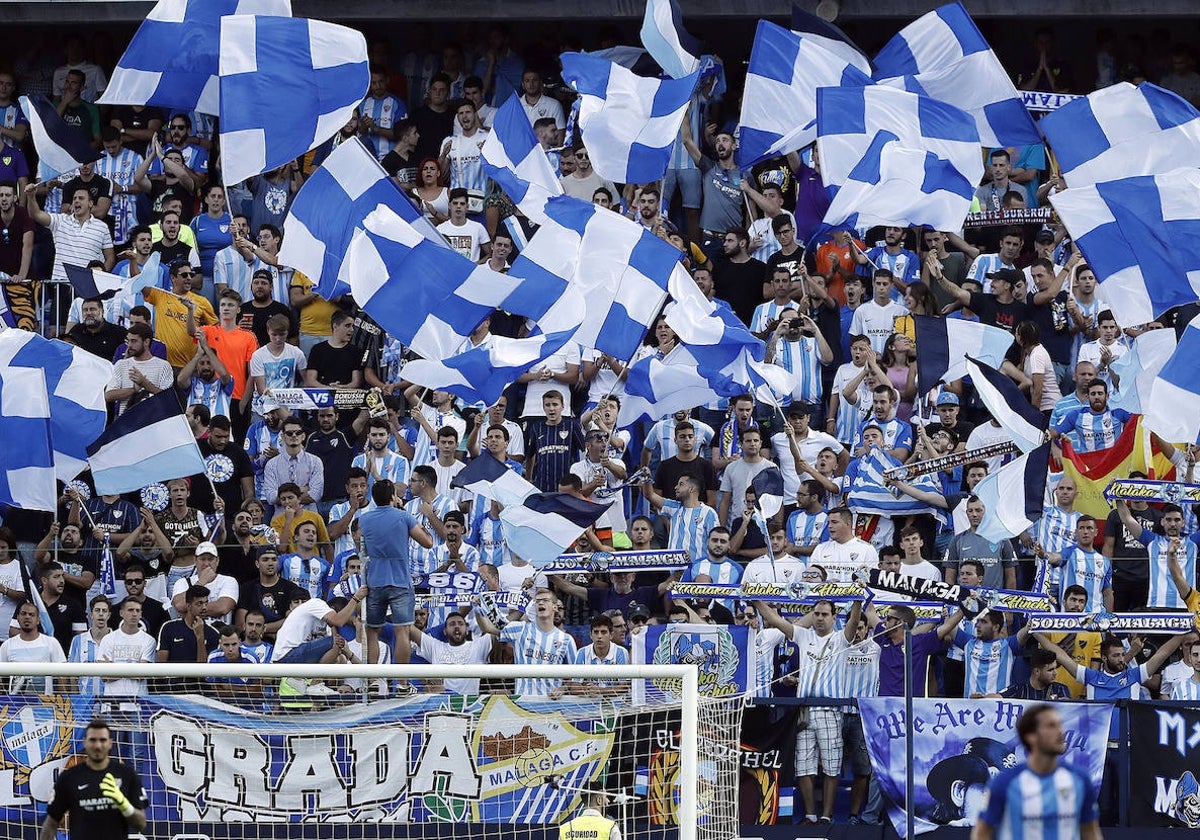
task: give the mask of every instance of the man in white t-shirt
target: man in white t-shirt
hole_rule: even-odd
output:
[[[337,632],[329,632],[350,622],[354,612],[366,597],[367,588],[364,584],[348,599],[333,598],[330,603],[318,598],[311,598],[305,589],[295,591],[284,622],[277,631],[275,645],[271,655],[271,663],[326,664],[335,662],[346,651],[346,640]]]
[[[127,597],[120,607],[121,624],[101,640],[97,650],[98,661],[117,663],[150,663],[156,660],[157,643],[153,636],[141,629],[142,605],[137,601]],[[117,678],[104,678],[104,695],[112,697],[131,697],[146,694],[147,681],[143,679]]]
[[[894,322],[896,318],[908,314],[908,310],[902,305],[892,300],[893,278],[892,271],[881,268],[875,271],[872,283],[874,292],[873,298],[861,304],[854,312],[851,323],[850,331],[852,335],[864,335],[868,337],[872,348],[879,354],[883,354],[887,338],[895,332]]]
[[[490,239],[484,226],[480,223],[467,218],[469,195],[465,188],[454,188],[449,191],[449,219],[437,226],[437,230],[445,237],[451,248],[476,263],[482,263],[490,254]]]
[[[809,557],[808,567],[821,566],[826,572],[826,580],[851,583],[855,571],[877,569],[879,558],[875,547],[857,537],[854,530],[854,515],[848,507],[838,507],[828,512],[827,525],[831,539],[818,545]]]
[[[66,658],[61,645],[53,636],[41,634],[40,614],[36,604],[26,600],[18,607],[16,615],[18,634],[6,639],[0,646],[0,662],[24,663],[29,662],[48,663],[65,662]],[[65,693],[68,689],[63,684],[64,680],[47,677],[40,682],[35,677],[11,677],[8,682],[8,693],[39,693],[49,695],[55,694],[54,685],[58,681],[60,691]]]
[[[795,506],[802,477],[798,471],[797,462],[789,438],[795,441],[801,461],[809,465],[814,464],[822,450],[827,448],[832,450],[838,458],[839,466],[843,471],[849,460],[849,452],[833,435],[810,428],[812,406],[803,402],[795,402],[786,409],[786,419],[791,431],[778,431],[770,437],[772,452],[784,479],[784,494],[785,506]]]
[[[186,592],[191,585],[205,586],[209,591],[209,600],[205,613],[207,619],[230,622],[239,597],[239,587],[236,579],[231,576],[217,573],[218,557],[216,545],[208,540],[197,544],[195,551],[195,572],[176,581],[171,594],[171,604],[177,614],[182,615],[186,610]]]
[[[450,664],[454,665],[483,664],[489,661],[493,647],[494,637],[487,634],[480,634],[476,639],[468,639],[468,627],[465,617],[453,611],[446,618],[444,626],[445,642],[438,640],[423,632],[414,625],[408,627],[409,636],[421,656],[432,664]],[[472,696],[479,694],[479,678],[456,678],[444,680],[444,689],[454,694]],[[429,690],[437,691],[434,687]]]

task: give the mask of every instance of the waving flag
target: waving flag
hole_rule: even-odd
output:
[[[187,420],[172,389],[167,389],[141,401],[124,412],[87,449],[96,493],[102,495],[119,494],[137,490],[151,483],[204,473],[205,465]]]
[[[106,89],[97,104],[107,105],[118,104],[147,105],[219,115],[219,62],[220,19],[227,15],[254,15],[291,16],[290,0],[159,0],[140,25],[114,69]]]
[[[744,89],[739,136],[738,160],[743,167],[802,148],[816,140],[817,90],[826,87],[873,85],[868,68],[865,72],[841,50],[833,51],[826,45],[827,38],[792,32],[760,19],[751,53]]]
[[[329,300],[345,294],[349,287],[338,279],[347,250],[355,233],[362,229],[362,220],[378,206],[383,205],[405,220],[431,242],[447,247],[443,238],[383,169],[374,153],[368,150],[357,137],[336,147],[295,195],[284,223],[285,238],[279,254],[280,260],[314,280],[317,292]]]
[[[1200,443],[1200,367],[1196,364],[1200,356],[1200,316],[1196,316],[1186,327],[1175,351],[1163,367],[1154,381],[1146,407],[1144,422],[1147,429],[1156,433],[1165,440],[1192,444]],[[1155,332],[1171,332],[1168,330],[1156,330]]]
[[[926,394],[941,382],[952,382],[967,375],[966,361],[968,354],[982,362],[997,368],[1002,365],[1006,354],[1013,342],[1012,334],[999,328],[976,322],[930,316],[913,315],[916,343],[920,350],[918,354],[918,390]]]
[[[1009,539],[1027,531],[1043,514],[1051,444],[1047,443],[1027,452],[986,477],[976,486],[974,493],[984,505],[985,516],[976,532],[991,543]]]
[[[541,271],[571,279],[571,286],[585,299],[586,317],[574,339],[585,349],[596,349],[623,360],[631,358],[666,299],[668,281],[678,262],[679,251],[629,219],[567,195],[551,199],[545,206],[550,223],[539,229],[522,255],[527,261],[510,267],[509,275],[532,276]]]
[[[1072,190],[1105,181],[1164,173],[1200,156],[1200,112],[1179,95],[1149,83],[1136,86],[1122,82],[1070,102],[1042,118],[1040,126],[1053,150],[1068,186]]]
[[[809,38],[817,39],[819,45],[841,57],[848,63],[869,76],[873,70],[871,60],[856,43],[842,30],[834,24],[793,4],[790,29],[794,33]]]
[[[1097,295],[1112,311],[1120,324],[1145,324],[1170,309],[1200,299],[1200,169],[1186,166],[1163,174],[1138,176],[1084,186],[1075,186],[1051,196],[1051,202],[1099,280]]]
[[[359,31],[317,20],[253,15],[230,15],[221,19],[220,50],[220,120],[225,182],[231,185],[288,163],[332,136],[348,121],[367,92],[369,77],[366,40]]]
[[[80,348],[61,341],[47,339],[23,330],[0,331],[0,371],[9,367],[37,369],[43,374],[49,402],[55,473],[59,480],[68,481],[76,477],[86,466],[87,446],[103,432],[107,418],[104,390],[112,375],[112,364]]]
[[[649,356],[635,362],[628,369],[625,392],[620,409],[619,425],[624,426],[642,420],[656,421],[679,410],[705,404],[718,397],[731,397],[743,394],[752,389],[748,383],[748,355],[744,353],[728,365],[719,369],[702,366],[688,347],[680,342],[665,357]]]
[[[24,509],[56,511],[57,503],[54,462],[51,438],[50,408],[45,377],[40,369],[10,366],[0,367],[0,453],[0,502]]]
[[[765,344],[753,335],[728,307],[716,305],[705,297],[682,264],[675,263],[668,281],[668,290],[672,299],[664,313],[665,319],[682,343],[686,343],[700,364],[712,368],[721,368],[746,351],[758,362],[765,357]]]
[[[680,79],[661,80],[639,76],[619,65],[594,55],[582,53],[563,53],[561,57],[564,81],[581,96],[578,124],[595,170],[601,177],[620,183],[643,183],[661,179],[666,171],[672,149],[699,78],[698,70]]]
[[[427,239],[411,225],[384,206],[369,214],[349,248],[343,274],[360,305],[398,340],[426,358],[412,371],[431,387],[444,388],[472,400],[493,404],[502,390],[519,375],[557,351],[575,334],[585,316],[581,299],[570,291],[566,280],[547,272],[497,273]],[[469,348],[468,337],[497,306],[536,321],[537,329],[528,338],[503,340],[495,336],[480,348]]]
[[[498,502],[503,506],[500,516],[507,545],[512,552],[539,568],[557,559],[560,554],[575,542],[585,529],[594,524],[609,506],[579,499],[566,493],[541,493],[530,483],[494,458],[483,456],[474,459],[452,479],[451,486],[464,488],[470,492]]]
[[[1129,350],[1109,366],[1114,379],[1119,379],[1122,388],[1115,394],[1110,394],[1108,405],[1110,409],[1121,408],[1133,414],[1144,414],[1150,402],[1153,385],[1159,373],[1176,350],[1177,340],[1174,329],[1153,329],[1140,334],[1132,343]]]
[[[92,146],[82,133],[65,122],[49,99],[42,95],[19,97],[19,104],[28,121],[41,167],[55,174],[70,172],[85,164],[98,160],[102,153]]]
[[[1013,381],[997,370],[968,356],[966,362],[967,370],[978,395],[993,417],[1010,436],[1024,454],[1040,446],[1045,442],[1048,418],[1027,400]]]
[[[784,502],[784,478],[778,467],[771,467],[761,471],[752,479],[751,484],[757,497],[758,511],[763,519],[771,519],[782,509]]]
[[[865,212],[894,224],[931,224],[940,229],[955,229],[961,225],[982,172],[979,137],[973,118],[964,111],[931,98],[888,87],[828,87],[817,90],[817,139],[823,183],[837,191],[826,217],[827,223],[843,222]],[[881,205],[869,209],[856,201],[868,199]],[[841,197],[841,189],[850,189],[850,198]]]
[[[962,4],[957,2],[929,12],[904,28],[886,44],[876,57],[874,78],[885,84],[894,83],[905,88],[905,77],[912,78],[927,95],[970,113],[976,122],[981,143],[988,147],[1029,145],[1042,143],[1041,135],[1009,76]]]
[[[679,80],[699,70],[700,42],[683,28],[681,10],[676,0],[647,0],[644,18],[640,33],[642,42],[651,56],[668,76]]]
[[[85,268],[63,263],[68,279],[75,291],[77,296],[86,300],[93,298],[107,299],[119,294],[134,294],[149,286],[156,286],[158,281],[157,260],[160,255],[156,252],[152,255],[156,260],[155,266],[148,263],[136,277],[125,277],[107,272],[98,268]]]
[[[875,514],[885,516],[899,516],[917,514],[931,514],[940,519],[944,516],[941,511],[908,496],[895,494],[886,484],[884,472],[902,464],[882,449],[874,448],[864,456],[851,462],[846,473],[849,483],[847,505],[857,514]],[[914,478],[912,486],[925,491],[941,493],[941,488],[934,475],[928,474]]]
[[[545,222],[544,205],[549,198],[562,194],[561,184],[555,175],[544,150],[539,143],[518,95],[514,94],[493,115],[492,127],[481,151],[485,173],[493,179],[526,216],[541,224]]]

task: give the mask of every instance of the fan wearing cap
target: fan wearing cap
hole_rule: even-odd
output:
[[[971,422],[961,419],[961,404],[960,397],[955,393],[943,390],[937,397],[935,404],[935,411],[939,419],[925,426],[925,430],[931,439],[938,431],[946,430],[952,433],[956,442],[951,451],[961,451],[965,448],[967,439],[975,427]]]
[[[194,586],[201,586],[209,589],[209,599],[203,614],[206,618],[229,622],[238,599],[239,588],[235,579],[229,576],[217,573],[218,553],[214,543],[205,540],[195,547],[195,572],[175,582],[172,592],[172,605],[180,616],[186,611],[188,589]]]
[[[1020,270],[1013,268],[1001,268],[985,275],[990,282],[991,293],[973,292],[949,282],[944,277],[939,266],[935,264],[931,266],[931,273],[942,289],[960,304],[977,314],[982,322],[1002,328],[1009,332],[1015,332],[1016,324],[1028,319],[1028,308],[1025,302],[1014,298],[1014,290],[1017,284],[1024,281],[1024,276]]]

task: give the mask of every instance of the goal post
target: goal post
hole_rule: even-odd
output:
[[[603,790],[609,798],[606,816],[619,822],[624,837],[677,837],[681,840],[726,840],[737,836],[737,794],[741,701],[702,697],[697,667],[688,665],[567,666],[469,665],[332,665],[0,663],[0,815],[14,837],[41,821],[59,771],[82,760],[82,730],[94,716],[108,721],[114,737],[113,755],[138,769],[150,799],[148,839],[365,838],[477,837],[510,840],[557,840],[559,824],[578,815],[590,790]],[[618,686],[617,692],[569,692],[560,697],[510,696],[510,681],[524,677]],[[389,693],[397,681],[481,679],[480,695]],[[87,679],[148,681],[149,691],[135,698],[71,693]],[[667,700],[634,705],[619,687],[650,680]],[[58,694],[3,693],[15,688],[45,692],[52,686]],[[224,686],[249,681],[236,693]],[[307,681],[321,681],[319,693]]]

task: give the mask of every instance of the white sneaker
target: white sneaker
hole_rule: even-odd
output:
[[[340,694],[336,690],[331,688],[323,683],[315,683],[308,686],[306,693],[309,696],[331,696]]]

